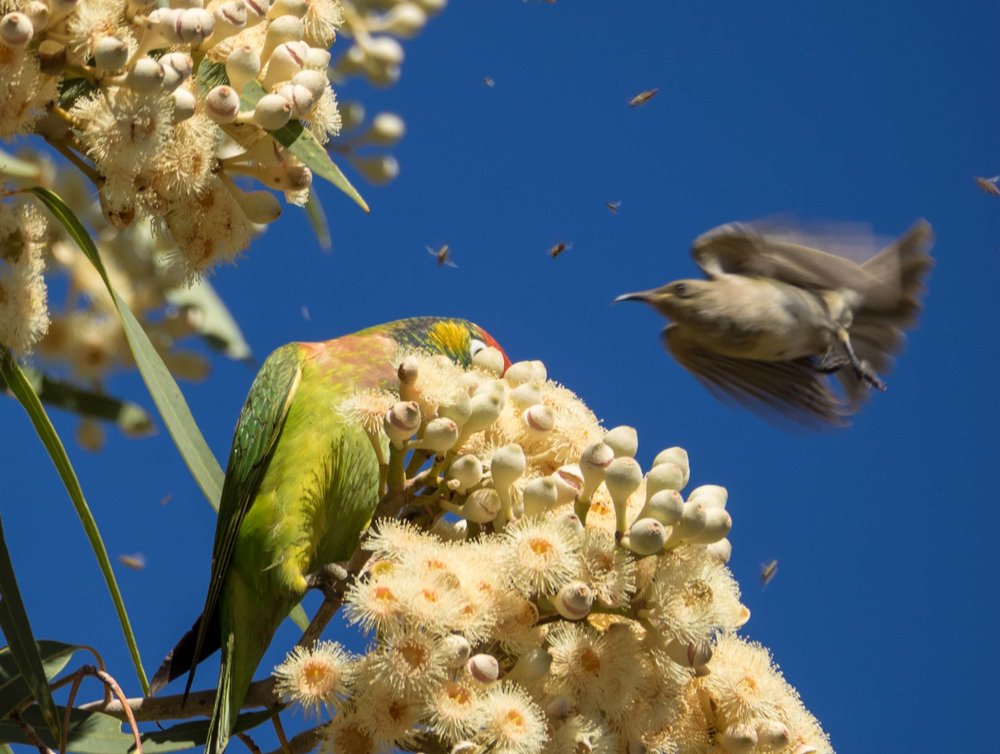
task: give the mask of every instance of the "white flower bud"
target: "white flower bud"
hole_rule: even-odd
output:
[[[295,85],[291,83],[287,83],[278,88],[276,93],[280,96],[284,97],[291,105],[291,114],[293,118],[303,118],[307,116],[315,103],[315,99],[310,91],[304,87]]]
[[[412,388],[416,381],[419,375],[419,363],[415,356],[406,356],[400,363],[397,369],[397,376],[401,385],[401,389],[406,388]],[[411,398],[408,394],[407,398]]]
[[[623,534],[627,527],[627,502],[631,495],[638,489],[642,482],[643,476],[641,467],[634,459],[628,456],[622,456],[616,458],[608,465],[604,482],[609,493],[612,498],[616,514],[616,531]]]
[[[404,50],[398,41],[392,37],[384,36],[377,36],[370,39],[365,47],[364,51],[368,57],[380,63],[392,66],[398,66],[404,61]]]
[[[719,564],[724,565],[729,562],[732,552],[732,544],[728,539],[724,538],[716,542],[709,544],[706,549],[709,556]]]
[[[792,754],[817,754],[818,750],[816,747],[810,744],[802,744],[796,748]]]
[[[261,69],[260,59],[256,51],[248,45],[234,48],[227,58],[225,65],[227,75],[234,90],[240,93],[249,81],[255,80]]]
[[[446,477],[449,481],[455,481],[459,484],[456,488],[458,492],[463,493],[481,482],[484,472],[482,463],[478,457],[470,454],[466,454],[455,459],[449,467]]]
[[[641,556],[653,555],[662,551],[668,535],[668,531],[663,524],[653,518],[640,518],[633,523],[626,536],[622,538],[622,545]]]
[[[14,12],[5,14],[0,21],[0,42],[12,49],[22,49],[29,44],[34,34],[34,28],[28,16],[19,12]]]
[[[164,44],[177,44],[182,42],[179,31],[182,10],[169,8],[157,8],[148,14],[145,22],[146,28],[143,34],[139,50],[144,52],[158,46],[165,46]]]
[[[573,701],[569,697],[563,696],[556,696],[549,701],[545,708],[546,714],[551,718],[557,720],[566,720],[574,713],[575,709]],[[574,749],[575,754],[581,754],[585,751],[578,742]]]
[[[186,120],[194,115],[196,110],[197,102],[195,95],[188,88],[177,88],[172,95],[174,109],[173,114],[173,121],[175,124]]]
[[[681,518],[675,525],[668,542],[671,547],[683,542],[688,541],[703,531],[707,523],[707,510],[703,504],[689,502],[684,504]]]
[[[399,162],[391,155],[377,155],[363,158],[356,157],[354,161],[355,166],[368,182],[378,185],[384,185],[389,183],[399,175]]]
[[[308,47],[304,42],[298,41],[282,43],[273,52],[269,59],[263,81],[264,88],[269,89],[289,80],[303,68]]]
[[[511,402],[516,408],[525,408],[542,402],[542,393],[540,388],[536,385],[528,383],[523,383],[510,390],[508,395]]]
[[[732,528],[732,520],[730,515],[726,510],[716,507],[705,507],[706,519],[704,528],[697,534],[687,538],[688,542],[696,544],[710,544],[723,540]],[[704,503],[696,503],[702,505]]]
[[[159,61],[163,67],[164,75],[162,86],[164,91],[172,92],[191,75],[193,68],[193,60],[189,55],[178,52],[172,52],[162,56]]]
[[[478,351],[472,358],[472,365],[490,375],[497,377],[502,376],[504,369],[505,361],[502,353],[497,349],[493,347],[487,347]]]
[[[706,640],[701,640],[693,642],[682,642],[677,639],[672,639],[665,647],[666,654],[677,663],[687,667],[698,667],[706,665],[711,659],[713,652],[712,644]]]
[[[504,378],[509,385],[514,388],[524,384],[533,382],[536,372],[532,362],[528,361],[521,361],[512,364],[505,373]]]
[[[290,83],[304,87],[313,95],[314,99],[319,99],[324,93],[329,85],[329,80],[325,72],[317,70],[307,69],[298,71],[292,78]]]
[[[522,500],[525,516],[536,516],[543,515],[557,505],[558,493],[556,483],[551,476],[531,479],[525,485],[522,496]]]
[[[247,26],[254,26],[259,22],[266,18],[270,5],[270,0],[244,0],[247,11]]]
[[[463,426],[463,434],[467,436],[473,433],[487,429],[497,421],[503,409],[503,399],[499,396],[492,392],[479,392],[470,398],[470,417]]]
[[[468,662],[471,655],[471,646],[468,640],[459,634],[450,634],[441,640],[441,649],[446,667],[453,669],[459,668]]]
[[[580,468],[577,464],[561,466],[551,476],[556,486],[558,496],[556,504],[563,504],[572,502],[582,493],[584,481]]]
[[[439,405],[438,410],[439,416],[452,419],[457,424],[461,427],[469,420],[472,410],[471,401],[467,393],[457,393],[454,397]]]
[[[281,16],[274,20],[268,25],[264,45],[260,55],[261,61],[267,61],[275,49],[280,45],[288,42],[301,40],[304,33],[304,27],[300,20],[292,16]]]
[[[589,614],[593,604],[594,598],[593,592],[589,585],[581,581],[574,581],[568,583],[561,588],[553,599],[553,605],[558,613],[564,618],[574,621],[581,620]]]
[[[638,441],[637,432],[634,427],[622,425],[614,428],[607,432],[603,440],[605,444],[611,447],[616,457],[620,457],[625,456],[634,458],[638,449]]]
[[[258,101],[253,114],[253,123],[267,130],[278,130],[288,123],[291,117],[291,103],[282,96],[275,94],[269,94],[264,96]]]
[[[464,541],[468,536],[468,522],[464,519],[460,519],[456,521],[450,521],[442,517],[437,519],[431,528],[430,533],[446,541]]]
[[[463,389],[471,396],[487,381],[485,375],[481,372],[469,370],[463,373],[459,378],[459,382]]]
[[[652,518],[657,520],[665,526],[671,526],[681,519],[683,511],[684,503],[679,493],[675,490],[668,489],[657,492],[647,499],[646,503],[639,515],[639,518]]]
[[[553,429],[555,422],[555,416],[554,412],[550,407],[540,404],[536,404],[525,410],[522,414],[522,419],[529,429],[535,432],[547,432]]]
[[[35,32],[44,30],[48,26],[51,16],[51,12],[48,5],[38,0],[32,0],[24,9],[24,13],[28,18]]]
[[[552,661],[551,655],[542,647],[534,647],[521,655],[510,672],[509,677],[523,684],[529,684],[544,677],[549,671]]]
[[[584,480],[584,487],[580,495],[589,497],[605,477],[609,466],[615,459],[613,450],[601,441],[590,445],[585,448],[581,455],[579,466]]]
[[[95,67],[108,71],[114,71],[121,70],[127,62],[129,53],[128,47],[124,41],[112,36],[103,36],[94,44]]]
[[[307,0],[275,0],[266,13],[267,18],[271,19],[275,19],[281,16],[292,16],[296,18],[302,18],[308,10],[309,6]]]
[[[393,146],[401,140],[405,133],[405,121],[395,113],[383,112],[375,116],[369,129],[365,136],[368,143],[386,146]]]
[[[750,724],[736,724],[729,726],[719,734],[719,741],[729,754],[751,754],[757,746],[758,739],[756,730]]]
[[[790,740],[790,733],[788,727],[778,720],[770,719],[766,719],[757,725],[756,730],[758,741],[761,745],[772,748],[779,749],[787,746]]]
[[[217,123],[229,123],[234,121],[240,112],[240,101],[239,96],[235,90],[228,86],[222,85],[214,88],[206,95],[205,102],[206,115]]]
[[[394,404],[386,413],[383,424],[386,434],[393,443],[399,447],[406,441],[413,437],[419,429],[421,424],[421,415],[419,405],[413,401],[402,401]]]
[[[690,492],[687,498],[688,502],[698,502],[708,507],[725,508],[728,500],[728,493],[725,488],[717,485],[703,485],[696,488]]]
[[[400,38],[410,38],[418,34],[423,28],[427,21],[427,13],[417,4],[413,2],[401,2],[392,7],[381,19],[380,30]]]
[[[133,65],[127,74],[126,81],[128,87],[139,93],[150,93],[161,88],[165,74],[163,67],[158,61],[150,57],[140,57]]]
[[[678,466],[681,470],[683,477],[683,483],[680,489],[689,482],[690,470],[688,455],[685,449],[678,447],[673,447],[661,451],[654,459],[652,466],[655,467],[663,463],[672,463]]]
[[[525,473],[526,465],[526,460],[523,450],[519,444],[509,444],[497,450],[492,457],[491,466],[491,473],[494,486],[499,490],[508,488]]]
[[[328,49],[310,47],[307,53],[306,60],[306,64],[307,68],[317,70],[325,75],[331,60],[331,55]]]
[[[551,518],[557,522],[562,521],[571,530],[582,535],[586,528],[581,520],[573,510],[566,510]]]
[[[449,418],[441,417],[432,420],[428,423],[422,439],[414,446],[432,451],[438,456],[442,456],[453,447],[459,436],[459,429],[457,424]]]
[[[484,654],[477,654],[469,659],[466,664],[466,668],[468,672],[473,678],[482,683],[490,683],[498,679],[500,670],[498,661],[492,655]]]
[[[216,27],[225,26],[230,33],[234,33],[238,30],[246,26],[248,21],[248,9],[246,3],[241,0],[231,0],[221,4],[215,8],[214,14],[216,21]]]
[[[264,225],[276,221],[282,213],[282,207],[280,201],[271,192],[264,190],[245,192],[237,188],[232,192],[244,213],[251,222]]]
[[[675,463],[667,462],[652,467],[646,475],[646,485],[645,490],[647,499],[659,492],[665,490],[671,490],[676,491],[682,489],[684,481],[683,472]]]
[[[212,13],[202,8],[190,8],[182,11],[177,18],[176,27],[177,35],[181,41],[196,47],[212,34],[215,24],[215,18]]]
[[[470,493],[461,509],[460,514],[465,519],[474,523],[484,524],[493,521],[501,511],[501,500],[494,488],[480,488]]]

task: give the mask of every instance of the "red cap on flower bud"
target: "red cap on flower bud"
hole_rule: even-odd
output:
[[[113,36],[103,36],[94,44],[94,55],[96,67],[108,71],[116,71],[122,69],[128,60],[129,50],[125,42]]]
[[[418,404],[414,401],[396,402],[387,412],[383,424],[386,433],[389,438],[397,447],[401,447],[402,443],[414,436],[421,426],[421,412]]]
[[[581,581],[573,581],[563,586],[553,598],[553,605],[558,613],[564,618],[573,621],[581,620],[589,614],[593,605],[594,595],[589,585]]]
[[[482,683],[491,683],[499,678],[499,664],[494,656],[487,654],[477,654],[469,659],[466,664],[466,668],[468,672],[473,678]]]
[[[126,76],[126,85],[137,93],[148,93],[158,90],[162,87],[165,75],[164,69],[160,62],[150,57],[141,57],[133,63]]]
[[[26,47],[30,42],[34,33],[34,28],[28,16],[19,12],[13,12],[5,14],[0,21],[0,42],[13,49],[20,49]]]
[[[216,7],[214,12],[217,23],[222,23],[227,25],[236,29],[246,26],[248,19],[248,5],[242,0],[231,0]]]
[[[229,123],[235,120],[240,111],[240,98],[236,91],[231,87],[223,85],[215,87],[205,96],[205,107],[207,116],[217,123]]]
[[[577,464],[565,465],[556,470],[551,476],[556,486],[558,496],[557,503],[562,504],[573,502],[582,491],[584,482],[582,474]]]

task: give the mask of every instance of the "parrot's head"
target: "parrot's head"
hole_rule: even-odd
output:
[[[463,319],[436,317],[418,317],[398,321],[382,327],[388,330],[400,346],[426,349],[444,354],[463,367],[471,366],[473,357],[481,350],[488,347],[496,348],[502,355],[504,360],[504,370],[512,364],[504,350],[494,338],[480,326]]]

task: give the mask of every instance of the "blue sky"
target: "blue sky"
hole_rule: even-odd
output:
[[[946,751],[971,722],[993,719],[998,656],[982,632],[996,621],[995,559],[998,348],[992,308],[1000,275],[1000,199],[979,192],[972,177],[1000,173],[1000,86],[995,75],[1000,6],[985,2],[702,3],[482,0],[452,3],[407,49],[402,82],[387,91],[345,88],[340,97],[402,114],[409,130],[398,151],[401,177],[387,189],[359,186],[373,208],[369,217],[329,187],[319,187],[332,227],[334,252],[321,253],[298,212],[289,210],[237,266],[220,269],[213,278],[260,358],[284,341],[324,339],[416,313],[462,315],[488,328],[514,359],[542,358],[552,376],[577,392],[609,426],[632,423],[639,430],[641,463],[675,443],[690,450],[693,484],[716,483],[729,487],[734,570],[753,615],[744,633],[767,645],[842,753],[883,748],[913,753]],[[720,223],[777,214],[871,223],[877,233],[893,237],[924,216],[938,235],[924,316],[887,383],[847,430],[814,434],[775,428],[747,412],[718,403],[659,348],[660,319],[646,307],[610,304],[615,295],[697,273],[686,252],[693,237]],[[165,432],[151,439],[127,440],[112,432],[105,452],[94,456],[67,444],[111,554],[142,551],[149,565],[119,575],[149,672],[191,622],[203,603],[214,521]],[[3,520],[35,631],[40,636],[97,645],[131,696],[138,692],[108,598],[69,501],[19,406],[0,400]],[[183,386],[195,416],[216,454],[223,459],[253,369],[219,360],[208,382]],[[121,375],[109,387],[151,405],[135,375]],[[439,268],[423,247],[450,244],[458,268]],[[765,592],[756,584],[761,563],[777,558],[780,571]],[[629,97],[656,86],[660,94],[641,108],[628,108]],[[278,635],[274,659],[295,639],[287,629]],[[546,250],[561,240],[574,246],[554,261]],[[68,440],[75,422],[56,415],[56,425]],[[617,216],[604,205],[620,199]]]

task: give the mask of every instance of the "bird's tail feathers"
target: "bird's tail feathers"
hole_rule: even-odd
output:
[[[906,327],[915,320],[921,309],[921,302],[924,291],[924,280],[929,270],[933,265],[933,260],[928,252],[933,241],[933,232],[929,223],[921,219],[899,238],[862,265],[863,269],[879,282],[879,295],[866,296],[866,308],[878,312],[881,317],[892,317],[899,327]],[[891,290],[893,295],[884,295]]]
[[[231,705],[232,685],[232,662],[223,662],[221,665],[217,692],[207,734],[204,754],[222,754],[225,750],[235,723],[235,718],[239,711],[239,706],[234,710]],[[229,650],[223,654],[231,657],[234,637],[230,634],[227,641]]]
[[[203,616],[198,617],[191,628],[165,657],[150,684],[150,695],[154,694],[178,677],[189,672],[199,663],[220,648],[220,635],[218,611],[212,617],[199,657],[192,662],[198,632]]]

